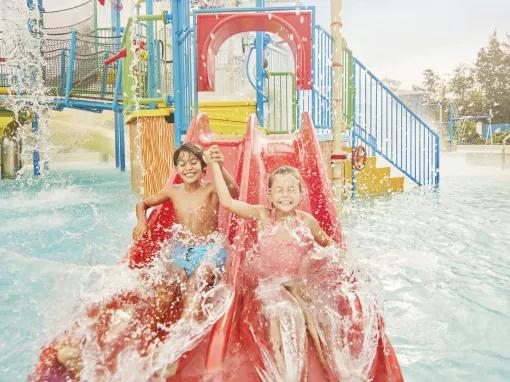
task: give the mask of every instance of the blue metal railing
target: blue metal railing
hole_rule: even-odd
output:
[[[438,134],[434,131],[415,113],[408,107],[382,82],[355,57],[353,61],[354,101],[354,116],[351,134],[353,147],[361,143],[369,148],[369,152],[380,155],[420,186],[428,184],[439,185],[439,165],[440,139]]]
[[[298,91],[297,121],[300,122],[300,116],[303,111],[310,111],[313,123],[319,134],[326,134],[331,133],[332,121],[332,54],[333,40],[332,36],[319,25],[314,25],[313,37],[312,80],[312,90]]]

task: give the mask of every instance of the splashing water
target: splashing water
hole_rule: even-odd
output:
[[[196,346],[228,308],[232,300],[232,292],[221,280],[220,270],[207,266],[210,257],[215,255],[224,237],[210,237],[216,243],[206,255],[204,261],[195,272],[200,284],[197,289],[193,289],[180,269],[176,268],[169,259],[179,240],[170,240],[165,244],[158,258],[151,263],[151,267],[140,270],[133,270],[124,265],[94,267],[90,274],[90,282],[83,284],[78,308],[71,314],[64,314],[60,320],[54,319],[53,332],[60,333],[52,343],[56,350],[57,357],[65,357],[71,351],[78,354],[79,366],[74,372],[79,374],[80,380],[135,381],[149,380],[155,376],[162,375],[178,361],[182,355]],[[45,369],[38,369],[34,375],[35,381],[53,375]],[[208,272],[212,269],[215,282],[211,285],[205,285],[210,279]],[[177,238],[179,226],[171,229]],[[62,361],[72,371],[73,364]]]
[[[50,107],[50,101],[44,83],[45,62],[42,53],[42,44],[44,36],[44,31],[41,27],[39,21],[40,16],[36,6],[34,10],[29,9],[24,1],[17,0],[13,1],[1,2],[0,14],[2,19],[0,25],[0,38],[6,43],[7,57],[7,82],[10,86],[8,90],[8,95],[3,100],[3,107],[13,112],[16,120],[21,125],[16,137],[23,142],[21,157],[23,163],[27,164],[32,161],[34,151],[39,151],[41,163],[46,164],[48,160],[48,141],[49,137],[48,118]],[[22,111],[38,114],[38,131],[32,131],[32,124],[20,120],[19,116]],[[20,171],[19,175],[28,170],[26,167]],[[40,168],[43,173],[45,168]]]

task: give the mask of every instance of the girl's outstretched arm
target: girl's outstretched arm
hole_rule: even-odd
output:
[[[307,213],[302,211],[304,218],[305,223],[307,224],[316,242],[320,245],[324,247],[335,244],[334,240],[329,237],[321,228],[319,224],[315,218],[311,215]]]
[[[239,188],[236,182],[233,177],[223,165],[224,159],[223,154],[220,149],[217,145],[214,145],[209,148],[208,153],[210,153],[210,157],[211,161],[219,163],[222,173],[223,179],[224,179],[230,194],[236,200],[239,196]]]

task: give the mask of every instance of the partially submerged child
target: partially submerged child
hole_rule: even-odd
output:
[[[174,152],[173,161],[177,174],[181,177],[183,184],[173,184],[154,195],[144,199],[136,205],[137,224],[133,231],[133,238],[136,242],[146,233],[149,239],[151,233],[148,229],[146,211],[150,208],[162,204],[168,200],[172,201],[175,212],[175,223],[181,227],[176,233],[177,239],[173,243],[170,253],[172,262],[176,267],[176,271],[186,278],[188,286],[185,301],[189,302],[189,296],[196,294],[196,288],[201,282],[197,277],[198,273],[194,272],[208,254],[209,263],[203,265],[207,267],[213,262],[218,268],[224,265],[226,258],[226,251],[222,248],[218,250],[214,237],[218,232],[218,217],[219,201],[214,183],[203,180],[207,166],[203,158],[204,153],[201,147],[192,143],[185,143]],[[239,194],[239,189],[234,179],[222,165],[224,157],[218,147],[214,146],[207,154],[218,163],[222,178],[227,188],[230,197],[237,198]],[[206,278],[213,277],[210,271]],[[211,252],[217,252],[212,259]]]
[[[136,207],[138,223],[133,232],[133,240],[138,241],[145,233],[150,239],[150,231],[147,224],[146,211],[169,200],[173,202],[178,229],[174,228],[175,233],[170,246],[163,246],[161,253],[170,257],[164,268],[165,278],[149,286],[142,297],[139,292],[123,292],[100,304],[96,304],[88,309],[86,314],[92,334],[88,336],[102,355],[105,381],[116,366],[115,357],[128,345],[136,347],[140,356],[146,355],[149,347],[158,341],[163,341],[168,331],[160,328],[173,324],[185,315],[187,319],[204,320],[205,314],[202,308],[203,301],[208,292],[218,283],[220,276],[218,270],[224,265],[226,258],[226,251],[218,242],[218,215],[219,201],[215,185],[203,179],[206,167],[203,157],[203,150],[198,146],[188,142],[177,149],[172,158],[177,173],[182,178],[182,183],[169,186],[157,194],[144,199]],[[73,380],[78,380],[83,367],[82,348],[86,339],[79,335],[66,335],[63,339],[56,341],[49,348],[62,368],[61,372]],[[213,147],[207,155],[214,159],[225,188],[230,197],[236,198],[239,192],[237,184],[227,170],[221,166],[224,157],[218,147]],[[174,374],[176,370],[175,363],[165,370],[166,377]],[[120,314],[125,322],[120,326],[117,321]],[[41,380],[39,373],[33,380]]]
[[[206,157],[206,161],[210,162],[221,205],[233,213],[243,218],[256,220],[258,227],[258,248],[247,255],[243,268],[245,293],[240,320],[241,341],[248,352],[261,381],[306,381],[308,373],[307,349],[307,332],[309,333],[325,376],[330,380],[368,379],[378,343],[377,315],[365,316],[369,322],[360,324],[363,315],[369,313],[370,307],[362,314],[360,302],[355,293],[346,297],[344,291],[353,289],[342,284],[340,278],[342,270],[338,267],[332,271],[335,275],[326,281],[319,278],[325,289],[320,291],[317,275],[331,272],[328,262],[334,257],[338,257],[340,249],[334,248],[320,250],[320,246],[334,245],[334,241],[321,229],[316,219],[308,213],[297,209],[303,192],[300,174],[295,168],[287,166],[277,168],[268,178],[270,208],[263,205],[252,205],[231,198],[222,176],[219,164],[211,157]],[[316,259],[314,253],[323,251],[336,254]],[[356,371],[350,366],[346,355],[357,359]],[[354,379],[352,372],[359,376]]]

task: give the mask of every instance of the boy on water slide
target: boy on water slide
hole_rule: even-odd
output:
[[[146,232],[149,240],[151,233],[148,229],[146,214],[147,209],[157,206],[168,200],[173,202],[176,219],[175,223],[181,226],[177,233],[177,243],[172,249],[170,259],[176,267],[176,271],[187,279],[190,294],[194,292],[193,288],[200,283],[197,272],[194,272],[201,263],[205,256],[209,257],[216,247],[214,238],[218,232],[218,216],[219,200],[214,183],[202,180],[207,166],[203,158],[204,153],[201,147],[192,143],[185,143],[174,152],[173,163],[183,182],[182,184],[173,184],[154,195],[144,199],[136,205],[136,211],[138,222],[133,231],[133,238],[136,243]],[[239,194],[239,189],[235,181],[228,171],[222,165],[224,159],[219,147],[215,146],[208,151],[208,156],[213,157],[220,163],[221,173],[231,197],[237,198]],[[225,263],[226,253],[222,247],[211,260],[219,269]]]
[[[165,339],[165,330],[161,330],[161,325],[170,325],[186,315],[200,321],[206,317],[202,308],[204,293],[212,289],[219,280],[218,268],[222,267],[226,259],[226,253],[218,238],[218,215],[219,201],[214,183],[203,181],[206,165],[202,148],[188,142],[177,149],[173,156],[173,163],[183,183],[169,186],[157,194],[146,198],[137,204],[136,209],[138,222],[133,231],[133,238],[136,243],[145,233],[150,240],[151,233],[147,226],[146,210],[170,199],[173,203],[177,225],[169,248],[162,247],[161,255],[169,257],[164,267],[163,278],[155,281],[146,279],[143,292],[124,292],[114,296],[105,303],[95,304],[87,309],[85,321],[93,333],[86,333],[85,338],[92,338],[102,354],[101,372],[94,378],[106,380],[116,373],[116,357],[130,343],[136,342],[135,346],[140,356],[146,355],[150,346]],[[56,373],[70,380],[79,380],[84,364],[82,349],[86,340],[80,336],[66,335],[43,349],[39,366],[30,378],[34,381],[41,381],[54,375],[55,369],[48,361],[57,361]],[[237,198],[240,190],[232,177],[222,165],[221,173],[231,197]],[[208,155],[221,165],[224,157],[216,145],[208,151]],[[166,368],[163,374],[167,377],[176,372],[177,363]],[[119,313],[124,315],[124,322],[117,328]],[[82,327],[71,332],[83,332]],[[137,338],[132,339],[132,333],[136,333]]]

